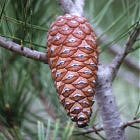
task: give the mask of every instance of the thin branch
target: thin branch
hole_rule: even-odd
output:
[[[140,127],[132,125],[130,127],[137,129],[140,129]]]
[[[84,132],[73,134],[76,135],[84,135],[92,133],[99,133],[100,131],[104,131],[104,128],[103,127],[99,127],[93,126],[93,128],[89,130],[87,130]],[[124,129],[129,126],[134,126],[132,125],[140,123],[140,119],[135,120],[129,121],[127,122],[122,124],[122,125],[119,127]]]
[[[126,66],[134,71],[137,71],[135,72],[139,73],[140,69],[139,65],[136,63],[136,59],[132,57],[127,57],[124,59],[124,63]],[[109,50],[110,53],[111,51],[111,54],[117,55],[119,51],[120,53],[121,49],[121,48],[118,44],[117,47],[111,47],[107,50]]]
[[[94,126],[93,127],[93,128],[89,130],[87,130],[84,132],[73,134],[76,135],[84,135],[92,133],[97,133],[104,130],[103,127],[96,128],[98,127]]]
[[[114,78],[115,78],[118,71],[120,67],[123,62],[124,58],[132,51],[132,48],[135,43],[137,38],[138,38],[140,31],[140,27],[135,27],[135,28],[131,34],[125,46],[124,50],[123,50],[115,57],[110,65],[111,71],[111,77],[112,75],[111,79],[114,80]]]
[[[97,129],[94,125],[93,127],[93,131],[94,130],[96,131],[94,132],[97,136],[98,134],[98,138],[99,137],[103,140],[107,140],[100,134],[100,130],[101,132],[103,129],[103,127]]]
[[[125,64],[131,69],[134,71],[136,71],[138,74],[140,70],[140,67],[136,64],[136,60],[132,57],[129,57],[129,56],[124,59],[124,64]],[[110,45],[108,46],[108,50],[106,50],[110,52],[110,54],[114,55],[118,55],[118,53],[122,51],[122,47],[116,43],[112,45]],[[99,45],[102,44],[107,44],[105,43],[110,41],[108,36],[106,34],[104,35],[100,38],[99,39]],[[103,32],[101,28],[98,27],[95,29],[98,36],[102,35]]]
[[[127,128],[125,127],[132,126],[134,124],[140,123],[140,118],[132,121],[129,121],[123,124],[122,128]]]
[[[24,47],[18,44],[6,39],[6,38],[0,36],[0,47],[2,47],[6,49],[21,55],[26,57],[29,58],[36,60],[41,61],[45,63],[47,63],[47,57],[46,53],[40,52],[35,50],[29,49],[31,48]]]

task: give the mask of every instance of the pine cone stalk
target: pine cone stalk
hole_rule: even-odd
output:
[[[96,37],[94,32],[91,26],[85,18],[74,15],[67,14],[59,17],[52,25],[48,33],[48,43],[47,41],[48,49],[48,57],[49,65],[51,69],[53,78],[58,92],[61,103],[62,103],[71,119],[77,123],[78,127],[83,127],[87,126],[88,122],[89,122],[92,111],[92,106],[94,102],[94,98],[98,66],[98,55],[99,55],[97,46],[96,41]]]

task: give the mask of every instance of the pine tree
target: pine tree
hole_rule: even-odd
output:
[[[110,114],[103,114],[103,109],[111,110],[112,106],[112,100],[114,104],[114,99],[99,95],[105,95],[100,93],[113,93],[115,96],[121,117],[123,123],[122,126],[123,130],[128,129],[124,132],[129,140],[135,139],[135,140],[139,139],[140,105],[138,76],[140,69],[138,65],[139,59],[139,39],[138,35],[139,29],[139,0],[120,0],[116,1],[112,0],[96,1],[98,0],[86,1],[84,6],[83,0],[69,0],[66,5],[64,4],[65,0],[56,1],[54,0],[38,0],[40,1],[32,0],[23,1],[15,0],[1,0],[0,3],[0,140],[50,140],[61,140],[108,139],[107,129],[105,129],[108,124],[103,120],[107,119],[114,120]],[[125,47],[132,45],[132,48],[127,50],[126,54],[132,52],[130,55],[123,60],[124,64],[120,70],[115,81],[113,81],[120,66],[115,67],[116,71],[111,70],[114,74],[114,78],[113,76],[110,83],[107,78],[97,84],[96,92],[97,92],[93,111],[89,125],[83,129],[76,126],[70,119],[59,101],[53,79],[51,75],[51,71],[47,64],[46,46],[47,36],[52,23],[61,15],[65,13],[78,12],[83,16],[87,18],[97,36],[97,41],[100,48],[99,61],[99,71],[103,71],[98,73],[98,80],[100,81],[100,77],[107,74],[107,69],[101,69],[100,63],[107,67],[112,61],[117,54],[122,54]],[[103,88],[103,83],[107,83],[110,90],[105,86]],[[27,57],[37,60],[39,62],[25,58]],[[111,132],[115,132],[113,127]],[[113,83],[113,92],[111,86]],[[58,51],[56,55],[60,55]]]

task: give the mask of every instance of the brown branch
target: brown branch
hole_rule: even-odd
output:
[[[0,36],[0,47],[2,47],[6,49],[16,53],[18,54],[26,57],[29,58],[36,60],[41,61],[45,63],[47,63],[47,57],[46,53],[41,52],[27,48],[28,47],[24,47],[18,44],[13,42],[14,41],[6,40],[8,39]]]
[[[129,121],[127,122],[122,125],[122,128],[125,128],[129,126],[133,126],[132,125],[140,123],[140,118],[135,120]]]
[[[86,130],[86,131],[74,134],[75,135],[84,135],[92,133],[99,133],[100,131],[104,131],[104,128],[103,127],[99,127],[93,126],[93,128],[89,130]],[[119,127],[124,129],[127,128],[128,126],[132,126],[132,125],[140,123],[140,118],[135,120],[129,121],[127,122],[122,124],[122,125]]]
[[[136,26],[132,32],[125,46],[124,50],[120,51],[118,55],[115,57],[110,65],[111,71],[111,79],[114,80],[114,78],[115,78],[120,67],[123,62],[123,61],[128,54],[132,51],[132,48],[136,41],[136,40],[138,37],[140,33],[140,27]]]
[[[87,130],[84,132],[73,134],[76,135],[84,135],[92,133],[97,133],[104,130],[103,127],[96,128],[98,127],[94,126],[93,127],[93,128],[89,130]]]

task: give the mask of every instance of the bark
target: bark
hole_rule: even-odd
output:
[[[2,47],[16,53],[26,57],[29,58],[36,60],[41,61],[45,63],[47,63],[47,57],[46,53],[41,52],[27,48],[28,47],[24,47],[7,39],[1,36],[0,37],[0,47]]]
[[[100,66],[99,68],[98,75],[98,82],[96,90],[96,100],[100,110],[103,122],[103,127],[106,134],[107,139],[110,140],[125,140],[124,128],[123,130],[121,127],[122,123],[123,123],[120,117],[120,116],[117,105],[116,104],[115,98],[113,94],[112,87],[112,83],[110,69],[107,67]]]

